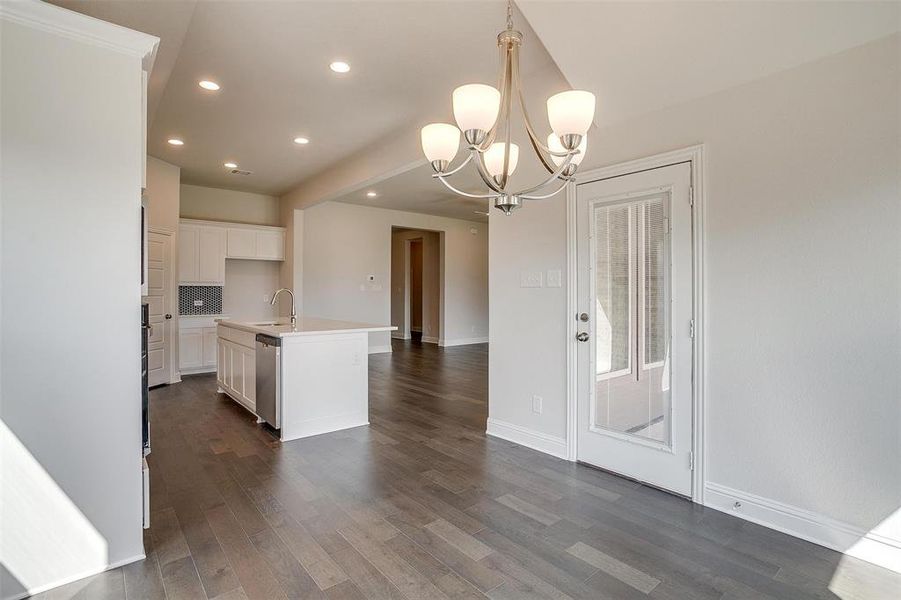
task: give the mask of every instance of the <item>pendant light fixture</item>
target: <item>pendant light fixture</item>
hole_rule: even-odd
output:
[[[421,131],[422,148],[434,171],[434,176],[450,190],[464,197],[491,199],[494,205],[508,215],[525,200],[545,199],[557,194],[572,180],[587,148],[587,132],[593,121],[595,110],[595,95],[587,91],[571,90],[559,93],[547,99],[547,113],[552,132],[545,141],[537,136],[529,118],[523,99],[519,66],[519,53],[522,42],[522,33],[513,29],[512,14],[512,0],[507,1],[507,28],[496,37],[502,60],[498,88],[478,83],[459,86],[452,93],[453,109],[456,124],[434,123],[424,126]],[[519,147],[511,142],[511,114],[514,101],[518,102],[531,146],[549,175],[546,180],[530,188],[514,191],[508,189],[509,179],[519,163]],[[470,163],[474,164],[481,178],[490,190],[485,194],[471,194],[458,189],[446,180]],[[459,150],[461,132],[469,154],[457,167],[450,167]],[[545,191],[552,183],[556,187],[550,192]]]

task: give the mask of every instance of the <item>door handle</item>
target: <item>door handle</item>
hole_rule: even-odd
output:
[[[586,332],[581,332],[577,334],[576,339],[580,342],[587,342],[589,339],[589,334]]]
[[[170,314],[165,314],[165,319],[168,320],[172,319],[172,315]]]
[[[578,315],[578,320],[582,322],[586,322],[589,320],[589,316],[587,312],[583,312]]]

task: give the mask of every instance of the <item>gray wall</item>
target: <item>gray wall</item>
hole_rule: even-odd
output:
[[[4,595],[60,583],[143,557],[142,534],[140,315],[141,58],[4,20],[0,28],[2,195],[2,279],[0,329],[0,440],[2,444],[0,542]],[[34,10],[61,11],[46,6]]]
[[[613,164],[699,143],[706,143],[708,196],[706,230],[708,481],[871,530],[898,509],[901,498],[901,385],[899,249],[899,164],[899,37],[894,36],[593,134],[588,160],[594,165]],[[490,417],[557,438],[565,437],[566,289],[520,289],[520,270],[566,269],[564,198],[529,204],[511,218],[492,218],[490,237]],[[530,394],[544,396],[544,415],[531,414]]]

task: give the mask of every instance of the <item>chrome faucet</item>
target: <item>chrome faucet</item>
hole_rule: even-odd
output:
[[[291,297],[291,305],[290,322],[292,327],[296,326],[297,315],[296,314],[295,297],[293,291],[287,288],[281,288],[275,292],[271,298],[270,305],[274,306],[280,293],[283,292],[287,292]]]

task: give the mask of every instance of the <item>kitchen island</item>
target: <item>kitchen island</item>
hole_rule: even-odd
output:
[[[254,322],[235,320],[219,320],[217,328],[217,376],[218,392],[226,394],[254,414],[260,422],[266,421],[278,431],[282,442],[368,424],[368,336],[370,332],[393,331],[397,327],[310,317],[298,317],[293,326],[287,318],[276,321]]]

